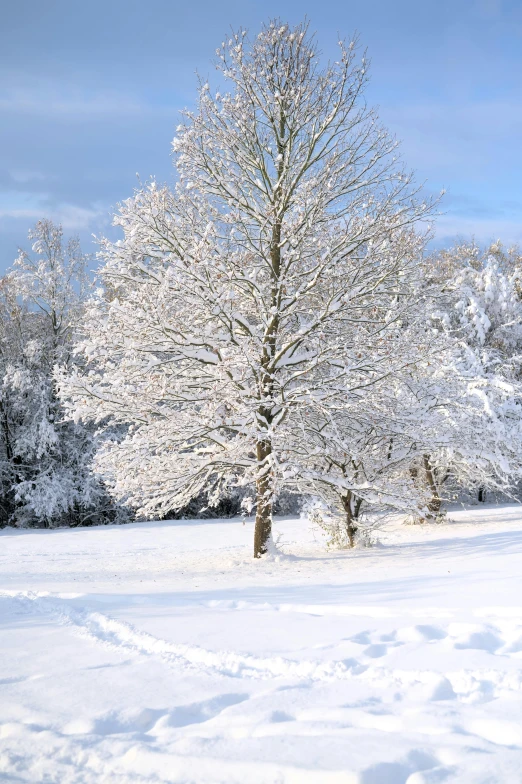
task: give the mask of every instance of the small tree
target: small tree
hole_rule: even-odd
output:
[[[444,359],[443,345],[427,345],[430,333],[418,335],[420,342],[414,342],[415,330],[408,329],[389,347],[398,352],[387,364],[384,376],[368,380],[363,372],[351,380],[352,387],[321,415],[306,416],[301,425],[303,432],[287,447],[287,453],[296,458],[296,484],[305,494],[318,496],[327,507],[328,524],[322,525],[335,533],[332,537],[337,545],[353,547],[363,524],[361,519],[377,511],[381,513],[392,511],[419,515],[426,503],[425,494],[411,481],[410,466],[423,455],[425,433],[432,425],[437,402],[430,393],[433,378],[429,366]]]
[[[133,423],[127,439],[109,444],[99,458],[99,469],[112,479],[114,492],[147,515],[183,505],[205,486],[213,485],[216,493],[230,481],[256,484],[255,557],[265,553],[270,535],[273,500],[286,475],[280,459],[288,431],[302,411],[326,400],[352,372],[353,355],[344,337],[346,324],[363,329],[371,318],[374,336],[388,326],[391,301],[408,293],[415,262],[411,253],[395,254],[387,252],[396,235],[430,213],[430,205],[416,201],[411,178],[396,162],[396,145],[363,100],[368,64],[355,45],[339,42],[339,60],[321,69],[315,44],[305,24],[293,28],[274,20],[251,42],[243,31],[231,36],[218,51],[218,67],[231,92],[212,93],[207,83],[201,84],[197,113],[186,113],[174,144],[179,180],[174,194],[152,183],[122,205],[115,221],[124,229],[124,238],[115,244],[103,242],[101,275],[116,295],[110,303],[101,291],[92,308],[83,349],[91,374],[79,375],[63,383],[79,417]],[[362,344],[357,363],[373,362],[373,351]]]

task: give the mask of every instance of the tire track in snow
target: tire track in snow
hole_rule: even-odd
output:
[[[285,677],[308,681],[320,681],[352,678],[355,672],[362,672],[367,668],[355,661],[331,661],[321,662],[306,660],[300,661],[277,657],[260,657],[228,651],[211,651],[198,646],[171,643],[155,637],[149,633],[136,630],[133,626],[125,622],[113,619],[101,613],[83,608],[73,608],[64,601],[43,593],[29,592],[8,592],[2,591],[0,597],[12,599],[27,611],[33,608],[65,625],[75,628],[79,633],[111,648],[159,658],[176,669],[189,669],[206,672],[210,671],[227,676],[266,679],[276,677]]]
[[[470,695],[491,695],[491,689],[513,692],[522,691],[522,673],[504,672],[495,669],[463,670],[448,672],[429,670],[408,670],[363,664],[355,659],[336,661],[293,660],[282,657],[262,657],[225,650],[212,651],[198,646],[172,643],[136,629],[130,624],[89,609],[71,607],[65,599],[41,592],[18,592],[0,591],[0,599],[10,599],[26,612],[36,611],[74,629],[77,633],[111,649],[159,659],[172,668],[207,674],[210,672],[224,676],[255,679],[286,678],[309,682],[361,679],[378,688],[410,688],[415,685],[432,687],[435,695],[440,689],[441,681],[449,681],[457,698],[467,700]],[[68,595],[68,600],[80,597]]]

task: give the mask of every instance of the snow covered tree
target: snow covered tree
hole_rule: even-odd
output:
[[[426,440],[426,453],[414,468],[418,478],[431,488],[430,512],[437,514],[445,497],[444,486],[448,481],[454,487],[477,491],[483,496],[486,489],[510,493],[522,474],[522,394],[521,375],[522,349],[522,304],[519,293],[519,255],[514,251],[506,253],[498,242],[483,253],[474,243],[457,245],[436,255],[431,266],[431,275],[440,283],[441,295],[438,309],[432,315],[440,330],[454,339],[453,349],[446,362],[445,392],[436,391],[441,403],[438,408],[439,416],[424,432],[432,432],[433,441]]]
[[[254,556],[265,553],[270,536],[273,499],[287,478],[283,455],[288,432],[319,403],[323,410],[356,368],[378,378],[384,361],[369,343],[379,341],[396,318],[389,304],[409,295],[417,259],[404,245],[402,253],[389,253],[389,246],[410,227],[428,215],[432,206],[418,199],[411,177],[397,162],[395,144],[364,100],[368,63],[353,43],[339,42],[339,59],[321,69],[315,43],[305,24],[292,28],[276,20],[266,25],[252,42],[243,31],[231,36],[218,50],[218,65],[227,89],[212,93],[208,84],[200,84],[198,111],[186,114],[174,143],[179,180],[173,193],[152,183],[122,204],[114,222],[123,228],[124,238],[115,243],[103,241],[101,277],[105,284],[91,305],[81,349],[90,369],[62,379],[63,394],[70,399],[78,417],[102,423],[132,423],[126,438],[108,443],[98,458],[98,467],[119,497],[149,515],[184,505],[203,488],[213,487],[216,499],[223,487],[234,483],[255,484],[256,508]],[[372,384],[367,383],[369,408]]]
[[[441,515],[443,502],[452,499],[459,490],[478,491],[482,499],[487,489],[511,494],[520,476],[522,464],[521,395],[520,377],[522,310],[517,288],[519,271],[515,252],[505,253],[497,242],[494,256],[471,245],[461,245],[426,259],[417,269],[425,298],[411,297],[402,306],[403,313],[394,332],[388,329],[387,340],[393,359],[385,362],[390,375],[373,385],[370,416],[364,395],[353,396],[348,386],[334,406],[329,402],[328,410],[307,419],[301,425],[308,438],[296,438],[301,466],[297,483],[304,492],[317,494],[322,503],[312,508],[312,515],[330,535],[332,545],[351,546],[361,526],[361,511],[394,509],[406,512],[416,521],[437,519]],[[357,377],[352,375],[351,382],[357,390]],[[296,444],[289,442],[288,454]]]
[[[14,291],[7,278],[0,280],[0,366],[2,374],[2,386],[0,400],[1,434],[0,443],[0,525],[4,526],[11,522],[16,508],[16,488],[22,479],[21,458],[16,447],[15,426],[20,422],[20,412],[16,412],[16,395],[12,392],[8,377],[9,371],[17,365],[23,355],[25,326],[28,316],[26,308],[18,302]]]
[[[0,295],[0,360],[3,379],[0,394],[0,467],[2,490],[2,519],[4,524],[47,526],[88,524],[113,519],[117,511],[102,485],[93,475],[91,464],[95,448],[92,434],[86,427],[64,419],[63,409],[57,397],[53,373],[55,362],[72,367],[71,346],[81,317],[87,284],[85,270],[86,260],[75,238],[64,245],[61,227],[47,220],[38,222],[28,236],[33,242],[33,254],[21,251],[11,272],[3,279]]]
[[[431,392],[436,371],[445,355],[445,344],[418,322],[413,324],[399,326],[384,339],[385,350],[390,353],[379,376],[375,372],[383,358],[374,355],[372,373],[354,372],[342,394],[322,411],[308,412],[299,425],[298,437],[287,442],[286,455],[295,461],[296,484],[304,494],[318,496],[326,507],[326,527],[335,546],[353,546],[364,525],[364,516],[370,523],[373,512],[398,511],[419,516],[426,503],[424,495],[411,480],[411,465],[422,456],[425,448],[424,435],[427,425],[433,421],[433,409],[439,404]],[[318,521],[321,513],[319,507],[314,513]]]
[[[29,233],[29,239],[33,241],[32,249],[33,255],[21,249],[11,274],[11,282],[16,285],[17,292],[26,303],[30,303],[35,311],[43,315],[43,322],[47,324],[51,342],[47,347],[47,360],[52,368],[56,362],[68,362],[73,335],[79,324],[89,286],[87,275],[87,257],[83,254],[77,237],[72,237],[64,244],[62,227],[49,220],[40,220]]]

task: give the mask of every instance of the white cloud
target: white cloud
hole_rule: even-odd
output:
[[[442,215],[435,224],[435,236],[438,241],[452,240],[457,237],[465,239],[475,238],[479,243],[484,244],[499,239],[505,244],[522,244],[522,221],[506,218],[488,218],[454,215]]]
[[[36,171],[22,170],[12,170],[8,173],[14,181],[18,183],[23,184],[30,182],[39,181],[44,181],[49,179],[49,177],[40,172]]]
[[[77,231],[87,229],[106,222],[108,218],[108,207],[100,204],[96,204],[86,207],[64,202],[49,207],[48,194],[36,194],[13,192],[2,192],[0,196],[0,219],[26,219],[28,224],[45,217],[62,224],[63,229]]]

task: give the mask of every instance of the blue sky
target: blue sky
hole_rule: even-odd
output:
[[[170,146],[180,109],[195,102],[197,71],[213,79],[212,53],[231,26],[256,31],[262,21],[274,15],[295,23],[307,14],[325,57],[333,55],[339,32],[348,38],[357,30],[372,59],[372,81],[368,93],[369,102],[379,105],[382,120],[402,141],[403,158],[432,193],[447,188],[437,229],[437,243],[447,244],[456,236],[522,242],[522,0],[286,0],[192,0],[87,0],[19,0],[3,3],[0,36],[0,274],[13,262],[18,245],[27,246],[26,231],[39,217],[48,216],[62,222],[67,233],[79,233],[86,251],[94,251],[90,236],[109,231],[111,209],[137,186],[136,176],[173,180]]]

